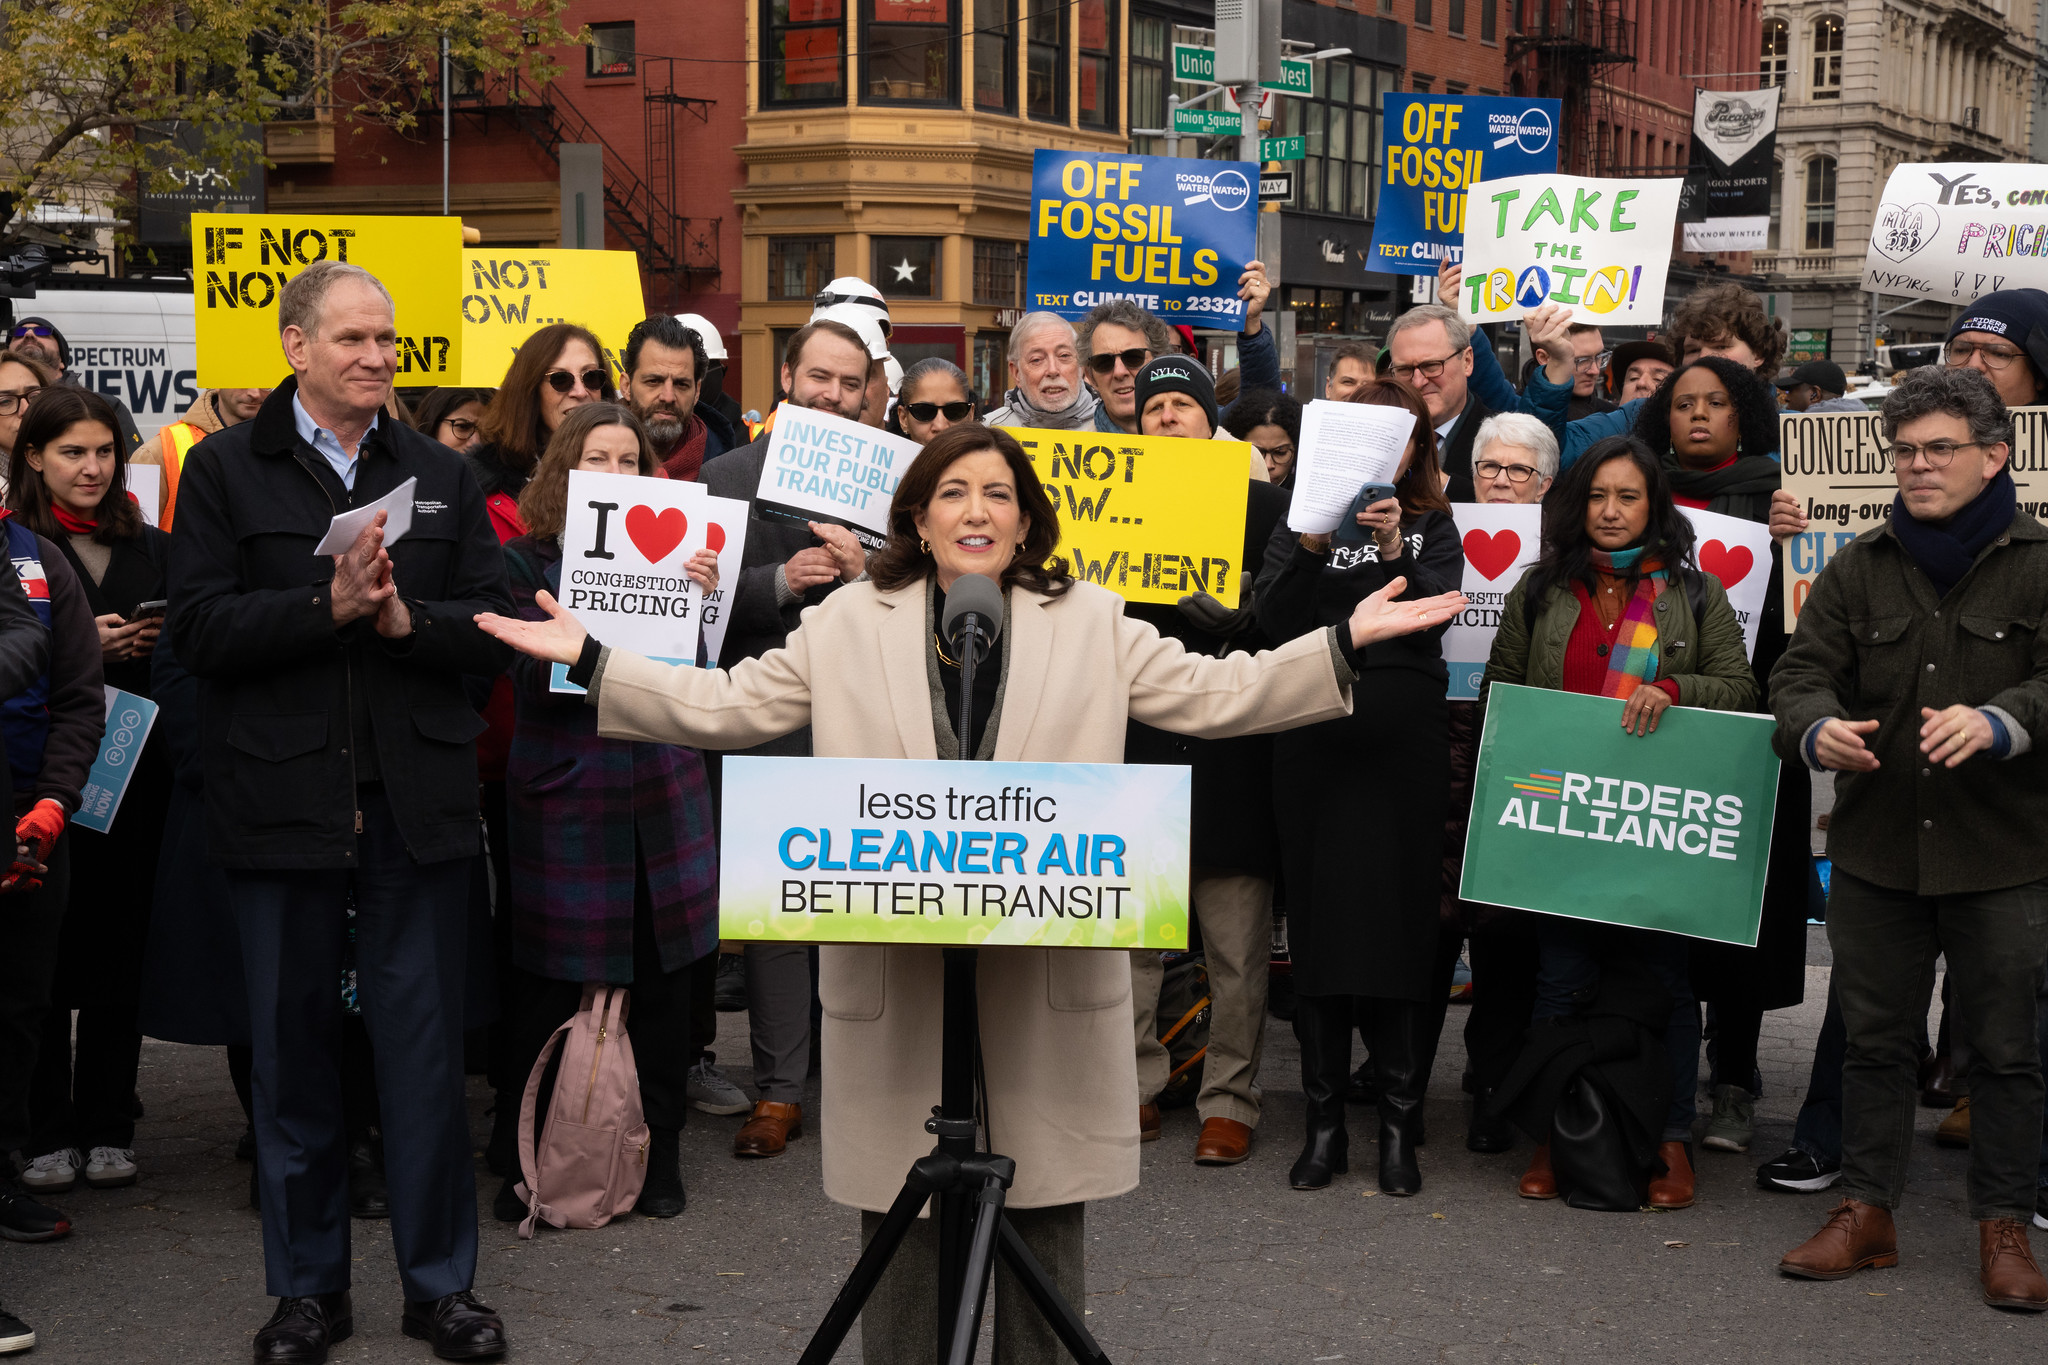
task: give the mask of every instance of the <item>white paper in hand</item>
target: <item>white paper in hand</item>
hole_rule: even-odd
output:
[[[382,544],[388,548],[408,534],[413,514],[416,477],[409,477],[385,496],[373,502],[336,515],[315,551],[319,555],[336,556],[346,553],[380,511],[388,513]]]
[[[1413,432],[1415,418],[1407,409],[1374,404],[1312,400],[1306,407],[1300,424],[1300,446],[1288,519],[1289,530],[1323,535],[1334,531],[1364,484],[1372,482],[1394,483],[1402,453]]]

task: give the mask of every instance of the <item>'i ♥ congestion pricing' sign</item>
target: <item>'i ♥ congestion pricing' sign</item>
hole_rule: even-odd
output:
[[[713,497],[699,483],[572,470],[569,481],[558,599],[599,642],[675,664],[715,663],[724,627],[723,598],[738,572],[747,513],[745,502]],[[690,557],[706,547],[719,556],[721,591],[707,600],[698,583],[684,572]]]

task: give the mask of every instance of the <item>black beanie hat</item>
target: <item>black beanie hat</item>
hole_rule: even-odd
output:
[[[2011,289],[1987,294],[1965,307],[1945,339],[1951,342],[1962,331],[1984,332],[2000,337],[2026,354],[2034,370],[2037,383],[2048,384],[2048,293],[2038,289]]]
[[[38,316],[18,317],[13,325],[36,324],[46,327],[50,330],[58,348],[60,366],[68,370],[71,362],[71,349],[63,333],[48,319]]]
[[[1184,354],[1157,357],[1142,367],[1137,376],[1135,393],[1138,416],[1142,426],[1142,416],[1151,397],[1166,392],[1181,392],[1193,397],[1202,407],[1208,419],[1213,435],[1220,422],[1212,377],[1201,363]]]

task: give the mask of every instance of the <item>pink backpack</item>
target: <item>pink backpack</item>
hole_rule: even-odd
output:
[[[645,1181],[649,1131],[644,1121],[633,1050],[626,1028],[629,992],[622,987],[586,983],[580,1011],[555,1031],[530,1072],[521,1107],[518,1143],[523,1180],[514,1192],[528,1204],[528,1215],[518,1228],[521,1238],[532,1238],[536,1218],[558,1228],[598,1228],[633,1209]],[[559,1043],[562,1057],[544,1129],[535,1144],[537,1098],[544,1074]]]

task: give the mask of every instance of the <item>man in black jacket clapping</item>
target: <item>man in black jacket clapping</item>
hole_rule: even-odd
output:
[[[465,699],[461,676],[499,673],[510,653],[474,627],[476,613],[511,611],[506,571],[479,489],[456,454],[382,416],[396,368],[394,304],[377,279],[357,266],[322,261],[291,279],[279,298],[280,339],[295,376],[276,389],[254,418],[195,446],[182,478],[170,576],[171,624],[183,663],[201,680],[210,855],[228,871],[244,959],[254,1048],[253,1087],[268,1289],[282,1303],[254,1342],[257,1362],[317,1362],[352,1329],[346,1151],[339,1080],[342,970],[352,908],[359,1003],[376,1053],[388,1160],[393,1238],[405,1296],[402,1328],[447,1357],[477,1358],[503,1351],[503,1324],[471,1295],[477,1224],[462,1069],[467,905],[473,859],[481,853],[474,738],[486,727]],[[340,556],[314,552],[334,516],[383,497],[414,478],[410,530],[387,546],[381,512]]]

